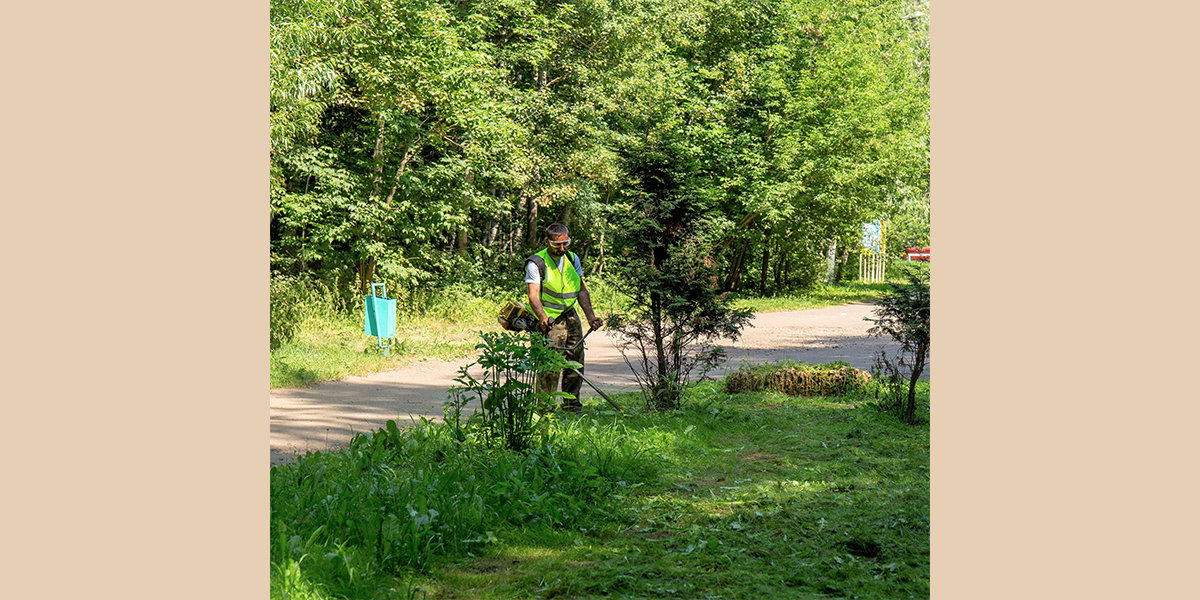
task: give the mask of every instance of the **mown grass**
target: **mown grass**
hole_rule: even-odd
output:
[[[871,397],[795,398],[776,393],[725,394],[719,381],[689,388],[684,409],[673,413],[616,412],[589,402],[582,414],[554,421],[547,447],[523,462],[505,454],[452,454],[431,425],[417,442],[399,432],[396,457],[378,463],[351,449],[327,455],[311,455],[294,465],[272,468],[272,598],[392,597],[509,599],[522,598],[921,598],[929,595],[929,465],[928,382],[921,382],[923,425],[911,427],[876,407]],[[336,523],[320,517],[363,505],[363,520],[379,512],[367,497],[391,497],[391,510],[411,522],[437,504],[438,514],[453,522],[457,542],[443,535],[421,561],[387,561],[350,534],[355,518]],[[471,498],[473,493],[484,499],[470,519],[457,515],[448,498]],[[403,486],[394,481],[418,479],[404,495],[387,495]],[[359,569],[357,583],[351,586],[346,565]],[[430,484],[430,463],[444,477]],[[390,472],[404,475],[392,482],[375,474]],[[621,404],[636,405],[631,395]]]

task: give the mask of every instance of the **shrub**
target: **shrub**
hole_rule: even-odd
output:
[[[450,389],[449,415],[459,438],[465,438],[465,433],[460,424],[461,408],[473,397],[480,401],[482,409],[472,416],[469,425],[480,432],[485,442],[515,451],[523,451],[530,447],[538,430],[537,414],[547,412],[555,406],[553,396],[571,396],[563,391],[547,394],[536,390],[536,376],[542,372],[581,367],[580,363],[569,361],[543,342],[540,333],[485,332],[480,334],[483,341],[476,347],[483,351],[477,361],[462,367],[456,380],[460,385]],[[468,372],[476,364],[484,369],[483,380],[477,379]]]
[[[887,279],[891,280],[900,279],[906,279],[909,273],[914,272],[918,273],[923,279],[928,280],[930,271],[930,263],[922,261],[906,261],[901,254],[900,257],[890,256],[887,262],[885,273]]]
[[[883,351],[877,356],[876,367],[877,373],[887,374],[885,388],[890,395],[895,395],[899,380],[903,377],[908,379],[907,402],[903,409],[902,418],[911,425],[916,423],[916,383],[923,371],[928,358],[930,347],[930,290],[926,272],[913,269],[907,272],[908,281],[903,284],[890,284],[891,291],[878,301],[877,318],[871,320],[876,324],[869,330],[874,336],[888,335],[901,344],[900,353],[895,359],[889,359]]]

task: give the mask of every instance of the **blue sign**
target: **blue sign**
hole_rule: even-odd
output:
[[[870,251],[875,254],[879,254],[883,252],[882,244],[883,242],[882,230],[883,228],[880,220],[876,220],[863,224],[863,235],[862,240],[863,248]]]

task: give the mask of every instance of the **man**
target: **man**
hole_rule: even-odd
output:
[[[547,228],[547,247],[526,259],[526,281],[528,285],[529,307],[539,321],[541,329],[566,359],[584,363],[584,350],[581,343],[582,327],[575,308],[576,303],[582,307],[591,329],[600,327],[603,321],[594,315],[587,289],[582,280],[582,267],[578,256],[566,249],[570,243],[568,227],[555,222]],[[551,371],[538,374],[536,386],[538,392],[553,393],[562,374],[562,391],[575,396],[562,402],[562,409],[577,412],[583,407],[578,397],[582,383],[582,376],[572,371]]]

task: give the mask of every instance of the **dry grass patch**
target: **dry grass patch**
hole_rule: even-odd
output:
[[[863,388],[873,379],[868,372],[849,366],[842,365],[834,366],[798,364],[791,364],[743,369],[728,375],[725,380],[725,392],[732,394],[767,391],[777,391],[792,396],[837,396]]]
[[[737,457],[740,462],[746,463],[750,463],[768,461],[777,461],[783,458],[781,455],[769,453],[758,449],[754,450],[748,450],[737,453]]]

